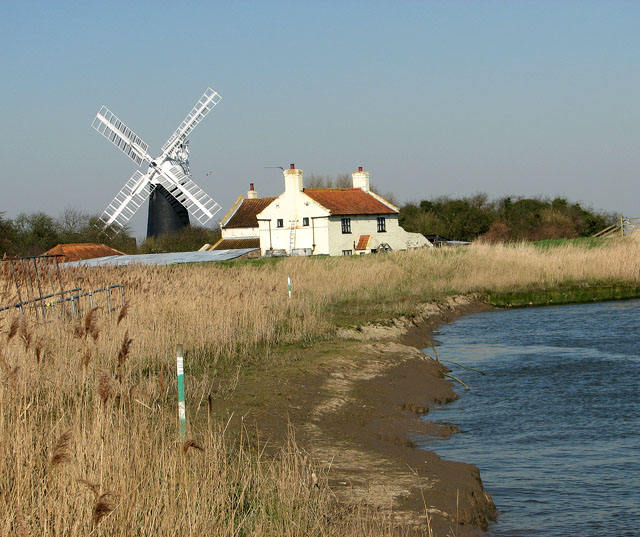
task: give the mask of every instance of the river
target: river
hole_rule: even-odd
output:
[[[422,439],[420,444],[447,459],[472,463],[480,468],[485,488],[502,514],[489,530],[490,536],[640,536],[640,344],[637,337],[640,320],[640,300],[629,301],[509,310],[495,310],[468,316],[440,328],[436,336],[441,345],[436,348],[441,361],[454,361],[483,371],[485,375],[446,363],[454,375],[470,386],[470,392],[458,385],[459,399],[428,415],[427,419],[455,423],[463,432],[445,440]]]

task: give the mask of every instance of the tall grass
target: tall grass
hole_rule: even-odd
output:
[[[570,245],[543,250],[528,245],[508,246],[475,245],[464,249],[425,250],[352,258],[293,258],[274,263],[78,269],[64,271],[68,283],[89,289],[120,281],[126,285],[128,306],[109,315],[100,305],[75,319],[56,318],[45,324],[36,324],[33,315],[0,317],[0,535],[378,535],[390,533],[393,526],[379,514],[356,510],[347,516],[333,502],[320,467],[316,469],[292,436],[275,458],[263,456],[262,447],[246,442],[246,431],[231,431],[211,413],[217,399],[226,396],[242,378],[242,366],[277,367],[282,357],[275,349],[282,344],[307,344],[332,336],[337,323],[356,323],[416,312],[420,303],[454,294],[615,282],[639,283],[640,241],[612,240],[600,248],[586,249]],[[178,342],[185,346],[190,441],[182,444],[176,436],[174,349]],[[3,283],[2,305],[11,302],[11,285]],[[287,298],[287,278],[293,280],[293,300]]]

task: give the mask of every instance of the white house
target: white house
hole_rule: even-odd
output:
[[[272,197],[263,198],[259,198],[252,182],[246,198],[239,196],[232,207],[220,221],[221,235],[221,239],[209,249],[213,250],[255,248],[260,248],[259,230],[256,215],[276,199]]]
[[[405,250],[411,248],[432,247],[431,243],[420,233],[409,233],[399,226],[398,219],[399,209],[385,199],[371,191],[369,185],[370,174],[361,168],[352,174],[354,188],[303,188],[303,171],[291,164],[290,169],[284,171],[285,191],[256,215],[259,227],[260,246],[262,255],[268,255],[278,251],[296,255],[354,255],[374,252],[380,249]]]

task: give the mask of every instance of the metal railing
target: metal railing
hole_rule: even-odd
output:
[[[87,291],[79,287],[65,289],[58,261],[61,255],[57,254],[4,259],[0,267],[0,272],[4,277],[4,290],[0,289],[0,296],[10,294],[9,304],[0,305],[0,312],[18,309],[21,315],[33,312],[37,321],[44,321],[56,315],[80,315],[84,309],[96,307],[98,302],[102,302],[108,314],[125,304],[125,292],[123,284],[110,285]]]

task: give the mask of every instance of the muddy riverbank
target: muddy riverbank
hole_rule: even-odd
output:
[[[419,351],[433,342],[433,331],[440,325],[467,313],[478,311],[489,307],[478,301],[464,297],[424,306],[419,316],[412,319],[398,319],[386,326],[368,326],[339,330],[337,340],[303,348],[289,348],[291,368],[259,374],[241,383],[226,406],[226,412],[241,417],[262,443],[278,443],[293,428],[298,444],[310,454],[318,468],[323,469],[320,478],[322,486],[329,486],[339,502],[346,504],[360,503],[390,515],[399,534],[423,534],[428,524],[435,535],[478,535],[496,515],[492,499],[484,492],[478,468],[468,464],[441,460],[436,453],[416,448],[413,438],[429,435],[447,436],[458,431],[455,424],[423,421],[418,418],[434,407],[452,401],[457,397],[445,375],[447,368]]]

